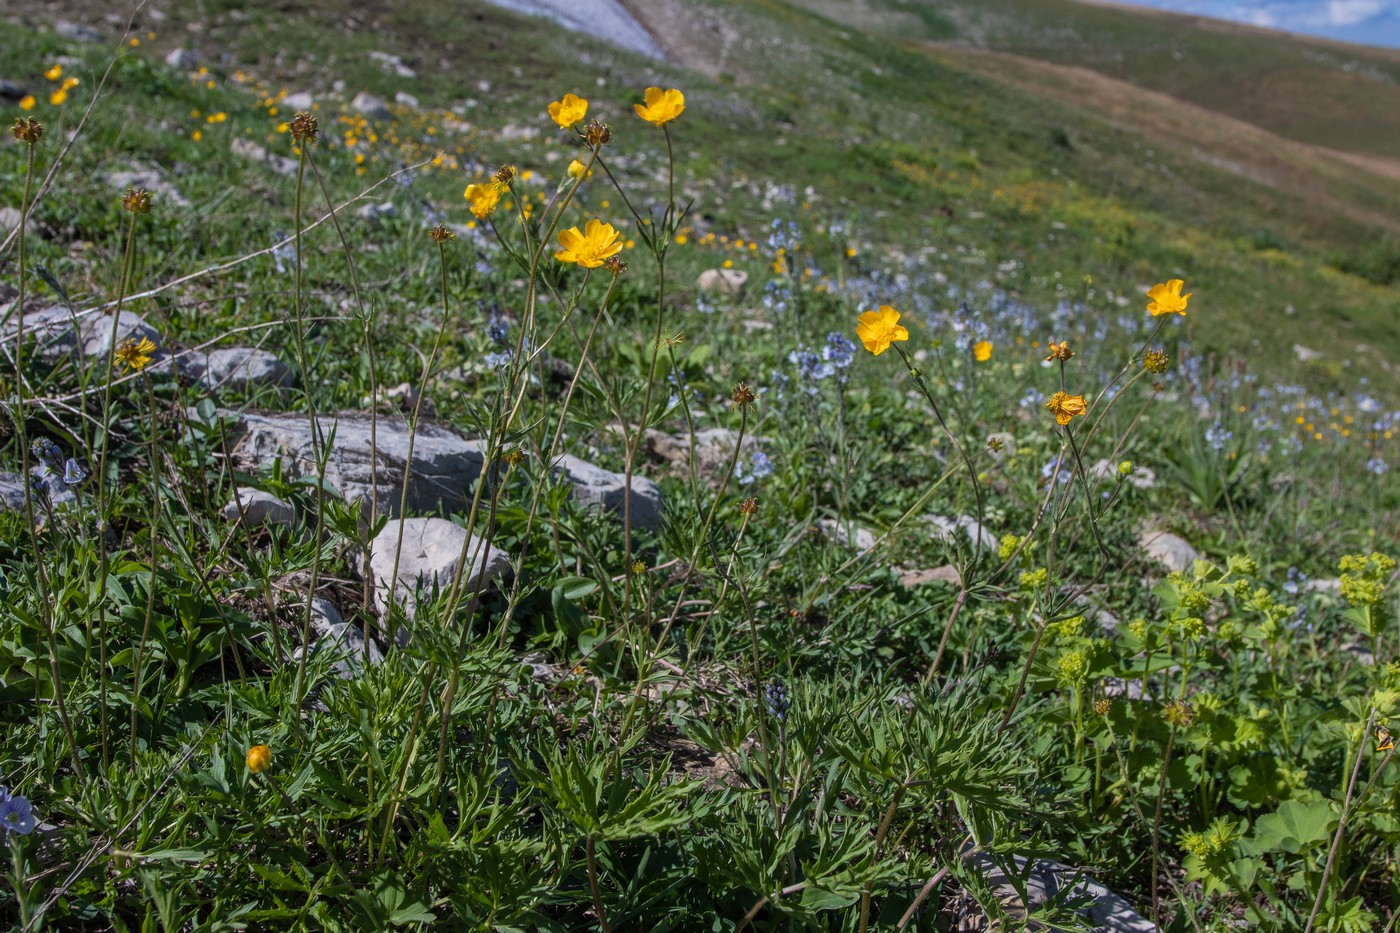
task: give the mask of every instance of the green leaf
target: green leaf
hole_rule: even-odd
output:
[[[1322,800],[1305,803],[1291,799],[1283,803],[1276,812],[1259,818],[1255,823],[1253,835],[1242,843],[1243,848],[1251,854],[1259,855],[1277,851],[1299,854],[1329,839],[1329,828],[1333,815],[1330,803]]]

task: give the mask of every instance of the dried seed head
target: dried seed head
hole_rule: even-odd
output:
[[[511,466],[517,466],[525,461],[527,455],[523,448],[517,448],[504,455],[503,459]]]
[[[620,276],[626,272],[628,268],[628,264],[616,255],[605,259],[603,265],[614,277]]]
[[[434,241],[440,244],[456,239],[457,235],[452,231],[439,223],[428,232],[428,236]]]
[[[597,149],[611,141],[611,131],[609,125],[593,119],[583,130],[581,134],[586,144],[591,148]]]
[[[519,174],[517,167],[513,165],[504,165],[495,172],[493,177],[496,184],[501,187],[506,188],[510,188],[514,183]]]
[[[299,143],[305,143],[317,139],[319,131],[318,117],[306,112],[298,112],[289,123],[288,127],[294,140]]]
[[[755,498],[751,497],[743,500],[739,506],[739,510],[742,515],[749,516],[756,515],[760,509],[759,501]]]
[[[1147,371],[1156,374],[1160,374],[1165,372],[1168,366],[1169,358],[1165,352],[1161,349],[1160,348],[1149,350],[1144,354],[1144,366]]]
[[[15,139],[32,145],[41,139],[44,131],[43,125],[32,117],[16,119],[12,128],[12,132]]]
[[[144,214],[150,212],[152,204],[152,194],[144,188],[129,188],[122,200],[122,205],[125,210],[135,214]]]
[[[740,382],[734,389],[731,394],[731,398],[735,405],[742,407],[751,403],[755,400],[756,396],[753,390],[745,383]]]
[[[1074,352],[1069,348],[1067,342],[1056,343],[1053,339],[1049,341],[1050,355],[1046,357],[1046,361],[1058,361],[1062,362],[1067,361],[1074,356]]]

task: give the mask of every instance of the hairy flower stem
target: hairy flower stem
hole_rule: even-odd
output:
[[[35,141],[26,142],[26,167],[18,230],[18,281],[16,303],[17,338],[14,347],[14,363],[16,400],[14,423],[21,450],[22,473],[25,484],[24,498],[25,517],[39,584],[39,606],[48,649],[48,661],[55,702],[68,746],[75,777],[81,785],[86,783],[75,735],[66,705],[59,667],[52,590],[38,536],[33,505],[33,487],[30,477],[30,450],[28,437],[25,389],[26,383],[22,362],[24,339],[24,303],[26,295],[26,228],[31,207],[32,182],[35,157]],[[99,673],[105,697],[101,709],[104,768],[106,761],[105,661]],[[40,688],[39,677],[35,676],[36,691]],[[99,541],[99,547],[105,559],[105,549]]]
[[[313,457],[317,472],[315,521],[313,531],[314,551],[300,635],[302,650],[297,666],[292,696],[292,721],[299,743],[302,739],[300,708],[304,697],[306,669],[310,654],[310,632],[312,627],[313,603],[319,581],[326,507],[325,478],[329,451],[325,448],[313,395],[310,362],[306,349],[306,328],[304,282],[303,212],[304,204],[303,195],[306,169],[310,159],[311,138],[303,138],[297,148],[298,166],[294,199],[295,242],[294,282],[295,345],[307,409]]]
[[[1322,874],[1319,880],[1317,893],[1304,932],[1311,933],[1326,896],[1328,883],[1332,873],[1350,813],[1351,804],[1367,743],[1375,723],[1377,710],[1373,707],[1357,747],[1356,756],[1344,796],[1340,818],[1330,846]]]
[[[159,555],[158,551],[160,511],[159,450],[157,439],[156,402],[152,382],[148,376],[143,376],[150,415],[149,438],[149,449],[151,480],[151,516],[149,528],[150,546],[148,591],[142,631],[133,659],[133,681],[130,720],[130,765],[134,772],[137,762],[138,715],[144,678],[143,674],[144,656],[154,612]]]
[[[591,832],[586,838],[585,845],[590,887],[595,912],[600,930],[604,933],[611,933],[611,928],[608,922],[601,895],[597,862],[595,852],[595,836]]]
[[[1173,722],[1164,753],[1158,785],[1155,811],[1152,828],[1152,850],[1150,879],[1151,887],[1153,923],[1160,930],[1161,920],[1159,894],[1160,836],[1161,819],[1167,779],[1178,728],[1177,723]]]

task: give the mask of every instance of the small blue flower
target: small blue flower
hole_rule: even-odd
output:
[[[501,318],[492,318],[488,323],[487,329],[488,335],[492,341],[499,345],[504,346],[509,343],[511,329],[509,324]]]
[[[31,444],[31,453],[36,460],[43,464],[55,466],[61,462],[63,458],[62,451],[52,440],[46,437],[41,437],[34,440]]]
[[[38,823],[30,801],[22,795],[11,795],[6,787],[0,786],[0,826],[8,833],[17,833],[21,835],[27,835],[35,829]]]
[[[850,366],[854,359],[857,348],[855,344],[839,332],[829,332],[827,342],[821,351],[822,359],[839,369],[843,369]]]
[[[63,483],[69,487],[78,486],[86,480],[89,474],[80,466],[76,460],[72,458],[68,458],[64,463],[62,478]]]
[[[780,721],[784,719],[790,708],[790,702],[784,686],[780,681],[772,680],[765,686],[764,693],[765,706],[770,716]]]
[[[761,451],[753,451],[747,463],[742,462],[738,464],[735,470],[735,478],[742,485],[747,485],[756,480],[762,479],[772,475],[775,470],[774,463]]]
[[[1062,484],[1070,482],[1072,478],[1072,467],[1066,463],[1062,457],[1058,455],[1045,464],[1041,471],[1041,477],[1046,480],[1052,480],[1057,483]]]
[[[1367,461],[1366,468],[1372,475],[1380,476],[1388,472],[1389,466],[1385,460],[1378,456]]]
[[[487,353],[483,358],[483,362],[488,368],[496,370],[504,369],[510,365],[512,358],[512,352],[508,351]]]
[[[1206,443],[1214,450],[1218,452],[1223,450],[1228,442],[1233,438],[1233,433],[1224,427],[1220,422],[1216,421],[1205,432]]]

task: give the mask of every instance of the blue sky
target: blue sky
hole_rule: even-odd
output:
[[[1301,33],[1367,44],[1400,47],[1400,0],[1125,0],[1133,4],[1208,16]]]

